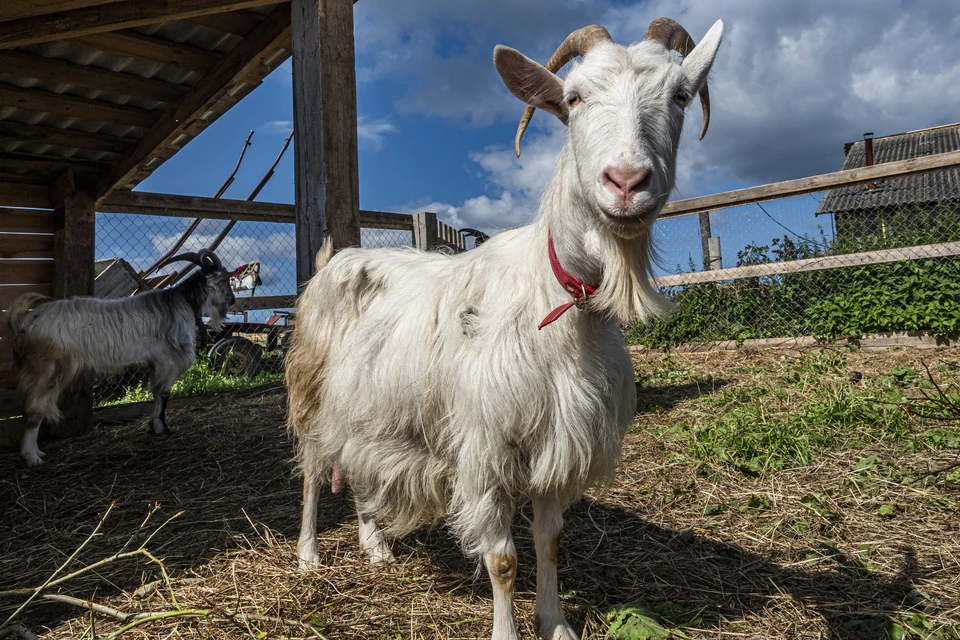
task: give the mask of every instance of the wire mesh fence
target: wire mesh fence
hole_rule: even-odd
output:
[[[960,333],[960,181],[957,169],[953,168],[847,185],[822,192],[733,207],[709,213],[709,235],[715,239],[702,241],[699,215],[662,219],[655,224],[655,234],[663,256],[656,284],[677,305],[671,318],[628,328],[628,339],[653,347],[672,347],[761,338],[842,338],[890,332],[928,332],[940,337]]]
[[[216,220],[202,220],[194,226],[191,219],[143,215],[100,213],[97,218],[95,295],[99,297],[124,297],[139,291],[176,285],[189,264],[181,262],[157,269],[156,265],[166,256],[212,247],[227,270],[234,274],[231,281],[240,311],[230,312],[222,332],[208,331],[207,343],[197,345],[197,362],[175,386],[172,394],[181,396],[241,389],[282,380],[284,355],[292,328],[291,306],[296,292],[296,245],[294,224]],[[95,382],[95,402],[102,405],[152,400],[148,370],[134,369]],[[361,247],[412,246],[412,230],[363,228],[361,232]]]

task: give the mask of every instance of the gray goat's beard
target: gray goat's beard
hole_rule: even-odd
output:
[[[211,306],[205,310],[209,313],[204,314],[209,317],[208,325],[213,331],[218,332],[222,330],[225,317],[225,313],[222,313],[219,307],[215,306]]]

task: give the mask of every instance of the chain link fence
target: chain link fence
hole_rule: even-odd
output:
[[[169,252],[181,253],[213,246],[226,269],[234,274],[232,281],[239,311],[230,311],[223,333],[210,332],[206,345],[197,345],[197,362],[174,387],[173,396],[183,396],[233,390],[282,381],[284,355],[292,327],[291,312],[296,290],[296,246],[294,225],[285,223],[214,220],[202,220],[183,238],[192,225],[192,219],[144,215],[101,213],[97,215],[95,295],[99,297],[125,297],[137,291],[174,285],[177,274],[188,264],[178,263],[153,271],[153,267]],[[95,382],[95,401],[99,406],[152,400],[146,370],[135,369]],[[413,246],[412,230],[363,228],[361,232],[361,247]]]
[[[628,328],[627,340],[657,348],[706,345],[730,340],[739,343],[747,339],[807,337],[834,339],[890,332],[928,332],[938,337],[960,334],[960,174],[956,167],[836,187],[825,191],[659,220],[654,231],[662,255],[656,284],[677,306],[670,319]]]

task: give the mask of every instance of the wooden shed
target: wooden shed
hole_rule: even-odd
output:
[[[162,0],[1,0],[0,5],[0,311],[21,293],[36,292],[57,297],[94,294],[96,211],[190,211],[204,208],[230,211],[231,201],[129,191],[257,86],[284,61],[293,56],[296,194],[298,281],[310,278],[315,253],[328,232],[338,247],[359,244],[359,228],[353,0]],[[10,338],[5,321],[0,329],[0,444],[17,441],[23,426],[21,399],[16,395]],[[93,419],[90,389],[81,389],[63,404],[68,413],[60,433],[88,430]],[[277,204],[245,202],[236,205],[268,215]]]

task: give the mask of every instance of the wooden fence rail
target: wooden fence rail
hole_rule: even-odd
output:
[[[948,257],[960,255],[960,242],[943,243],[819,257],[799,260],[680,274],[655,278],[650,281],[657,287],[679,286],[728,280],[851,267],[922,259]]]
[[[668,218],[739,206],[821,191],[827,189],[874,180],[951,167],[960,165],[960,150],[898,161],[878,164],[872,166],[835,172],[704,196],[666,203],[659,218]]]

